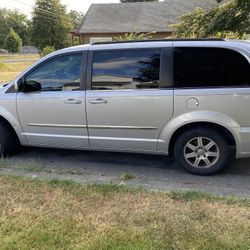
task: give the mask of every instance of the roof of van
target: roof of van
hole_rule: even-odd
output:
[[[141,48],[150,48],[155,47],[155,48],[177,46],[189,46],[187,47],[196,46],[203,46],[207,47],[211,46],[214,47],[237,48],[241,48],[247,50],[250,54],[250,41],[242,40],[219,39],[215,38],[209,39],[174,39],[152,40],[126,41],[110,42],[100,42],[92,44],[80,45],[67,48],[54,52],[54,54],[58,54],[62,53],[82,51],[91,50],[117,49]]]

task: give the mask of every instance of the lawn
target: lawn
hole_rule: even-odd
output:
[[[40,57],[37,55],[11,55],[13,56],[5,55],[0,55],[0,83],[1,84],[13,79],[20,73],[38,59]],[[7,63],[1,62],[3,60],[9,60],[12,59],[29,59],[32,61],[24,62],[9,62]]]
[[[7,54],[1,54],[0,57],[0,61],[5,60],[23,59],[27,59],[36,60],[40,57],[39,54],[11,54],[13,55]]]
[[[250,249],[250,201],[218,198],[193,192],[182,193],[171,193],[149,192],[142,190],[134,190],[112,184],[101,186],[86,186],[69,181],[51,181],[33,180],[20,177],[0,176],[0,249],[7,249],[118,249],[122,250],[135,249],[214,249]]]
[[[3,83],[4,83],[15,78],[16,76],[33,63],[34,62],[24,62],[6,63],[1,63],[0,61],[0,84]]]

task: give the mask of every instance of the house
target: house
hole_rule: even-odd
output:
[[[78,31],[72,32],[72,38],[76,36],[79,37],[79,44],[85,44],[100,41],[112,41],[116,37],[133,32],[143,32],[141,33],[155,32],[152,36],[152,38],[158,39],[167,37],[171,35],[172,31],[170,27],[171,24],[178,22],[178,17],[183,14],[192,11],[197,7],[201,7],[207,9],[214,7],[217,3],[216,0],[166,0],[163,2],[146,2],[124,3],[98,4],[92,4],[86,14],[82,22]]]
[[[20,53],[23,54],[30,54],[35,53],[36,54],[40,52],[38,48],[34,46],[22,46],[21,49]]]

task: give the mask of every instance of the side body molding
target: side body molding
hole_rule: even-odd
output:
[[[161,131],[158,139],[157,150],[158,153],[165,153],[165,154],[169,152],[169,144],[172,137],[175,132],[180,128],[186,125],[190,124],[194,124],[200,122],[205,122],[222,126],[223,127],[230,131],[234,138],[236,143],[236,150],[238,150],[240,143],[241,139],[240,134],[240,125],[234,120],[230,117],[224,114],[218,112],[202,111],[196,111],[194,112],[184,113],[184,114],[174,117],[163,127]]]

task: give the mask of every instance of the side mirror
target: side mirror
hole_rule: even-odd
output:
[[[24,77],[20,78],[19,80],[15,80],[14,85],[14,89],[18,92],[23,92],[25,79]]]
[[[14,88],[16,91],[17,93],[19,90],[18,81],[16,79],[14,83]]]
[[[15,79],[14,86],[15,90],[18,92],[19,92],[23,91],[23,87],[24,77],[20,78],[22,79],[16,80]]]
[[[41,91],[42,87],[41,89],[41,84],[39,82],[32,80],[28,80],[30,81],[22,81],[21,88],[22,91],[25,92],[34,92]],[[19,87],[20,89],[20,86]]]
[[[27,93],[28,92],[34,92],[41,91],[42,87],[41,89],[41,84],[38,82],[34,80],[28,80],[27,82],[23,76],[21,79],[15,81],[14,83],[14,87],[16,91],[21,92]]]

